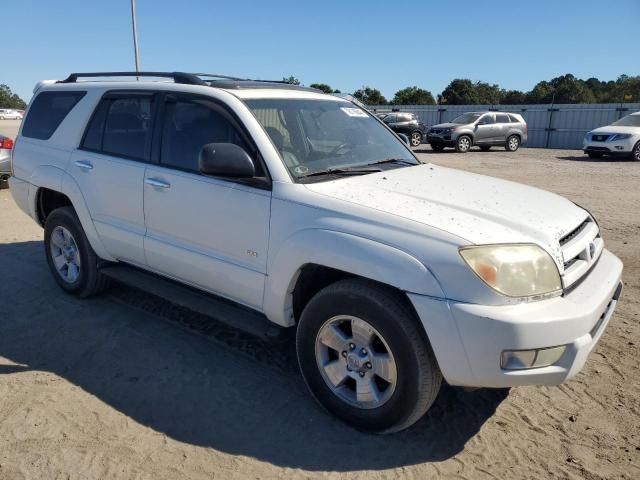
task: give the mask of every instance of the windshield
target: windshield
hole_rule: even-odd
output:
[[[349,102],[337,100],[278,99],[252,99],[244,101],[271,139],[292,175],[299,179],[321,172],[369,166],[378,162],[394,160],[394,166],[418,165],[419,163],[405,145],[366,111]],[[379,168],[360,172],[366,174]]]
[[[460,124],[467,124],[475,122],[482,114],[480,113],[466,113],[456,117],[453,121],[452,119],[451,123]]]
[[[623,126],[640,127],[640,114],[632,114],[624,117],[611,124],[617,126]]]

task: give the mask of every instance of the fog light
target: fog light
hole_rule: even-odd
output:
[[[538,368],[549,366],[555,364],[561,357],[565,350],[565,346],[559,346],[550,348],[526,350],[506,350],[502,352],[501,367],[508,370],[516,370]]]

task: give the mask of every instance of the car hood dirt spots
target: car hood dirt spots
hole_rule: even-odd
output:
[[[421,166],[402,168],[362,176],[306,185],[312,191],[410,220],[451,233],[473,244],[518,243],[535,243],[547,249],[562,271],[563,261],[559,246],[559,239],[576,227],[586,218],[587,213],[567,199],[546,191],[520,184],[487,176],[427,164]]]

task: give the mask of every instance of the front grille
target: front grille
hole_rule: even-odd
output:
[[[565,289],[570,287],[580,281],[589,271],[598,259],[604,247],[604,243],[600,235],[598,226],[591,217],[587,218],[565,235],[559,239],[559,243],[563,257],[563,284]]]

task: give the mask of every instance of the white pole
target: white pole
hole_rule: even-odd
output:
[[[135,65],[136,73],[140,72],[139,65],[138,40],[137,36],[136,19],[136,0],[131,0],[131,11],[132,19],[133,39],[134,45]],[[136,77],[137,81],[140,78]]]

